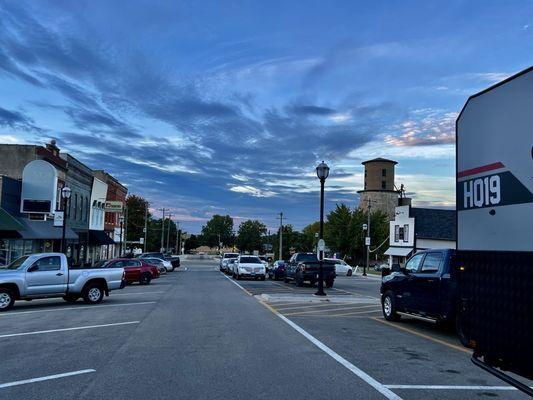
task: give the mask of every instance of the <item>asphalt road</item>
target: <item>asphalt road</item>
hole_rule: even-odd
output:
[[[431,324],[408,319],[396,324],[387,323],[381,317],[378,301],[379,280],[355,276],[339,278],[325,302],[313,297],[314,287],[299,288],[279,281],[234,281],[217,271],[214,262],[188,261],[180,270],[168,274],[146,286],[133,285],[111,294],[101,305],[68,304],[60,300],[44,300],[18,303],[11,312],[0,314],[0,399],[354,399],[459,399],[482,398],[520,399],[527,398],[471,364],[468,352],[462,348],[452,333],[440,330]]]

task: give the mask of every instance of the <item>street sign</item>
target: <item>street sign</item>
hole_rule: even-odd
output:
[[[144,244],[144,239],[142,236],[139,240],[140,245],[141,244]]]
[[[362,229],[366,231],[368,228],[367,224],[363,224],[362,227]]]
[[[123,202],[119,201],[106,201],[105,206],[105,212],[114,213],[122,213],[123,209]]]
[[[64,212],[62,211],[56,211],[54,215],[54,226],[57,227],[61,227],[63,226],[64,216]]]
[[[322,239],[321,238],[318,242],[318,251],[324,251],[325,249],[325,241]]]
[[[365,244],[366,246],[370,246],[371,244],[371,242],[370,237],[365,237]]]

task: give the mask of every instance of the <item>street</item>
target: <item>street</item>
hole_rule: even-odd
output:
[[[397,323],[386,322],[381,315],[378,277],[338,277],[326,300],[313,297],[314,287],[300,287],[280,281],[236,281],[219,272],[217,262],[208,260],[184,260],[180,269],[153,281],[149,286],[133,285],[112,293],[100,305],[70,304],[59,299],[19,301],[11,311],[0,315],[0,330],[2,362],[0,368],[0,399],[276,399],[450,399],[483,398],[521,399],[527,397],[471,364],[468,350],[462,347],[453,334],[430,323],[407,318]]]

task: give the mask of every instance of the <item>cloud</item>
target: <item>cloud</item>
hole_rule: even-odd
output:
[[[237,186],[230,186],[230,191],[238,193],[248,194],[254,197],[271,197],[276,195],[276,193],[272,191],[264,190],[248,185],[241,185]]]
[[[0,107],[0,126],[8,127],[17,130],[28,130],[38,132],[42,132],[42,129],[36,126],[31,118],[18,111],[13,111]]]
[[[400,133],[398,134],[390,134],[385,136],[385,143],[395,146],[429,146],[451,144],[455,144],[455,121],[457,117],[457,113],[443,112],[439,110],[425,109],[420,110],[415,110],[411,118],[404,121],[395,127]]]

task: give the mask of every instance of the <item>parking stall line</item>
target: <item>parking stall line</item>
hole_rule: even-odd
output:
[[[305,315],[316,313],[323,313],[329,311],[335,312],[339,311],[352,310],[359,310],[365,308],[372,307],[376,307],[375,305],[371,305],[369,306],[359,306],[345,307],[329,309],[324,310],[324,309],[313,310],[291,313],[284,314],[284,315],[289,316],[297,314],[299,315],[302,314],[307,314]]]
[[[128,321],[124,322],[107,324],[96,325],[67,328],[62,328],[58,329],[37,331],[8,334],[0,335],[0,338],[6,338],[24,336],[44,334],[51,333],[71,331],[90,329],[119,326],[137,324],[141,321]]]
[[[113,294],[113,296],[127,296],[145,294],[158,294],[167,293],[163,291],[154,291],[152,292],[137,292],[123,293]]]
[[[445,385],[384,385],[390,389],[404,389],[427,390],[474,390],[479,391],[483,390],[500,391],[517,391],[518,389],[514,387],[510,386],[465,386],[457,385],[459,386]]]
[[[466,348],[448,342],[431,336],[414,330],[403,326],[400,326],[382,319],[378,317],[372,317],[371,319],[378,322],[382,323],[395,328],[412,334],[426,339],[434,342],[465,353],[470,354],[473,352]]]
[[[345,302],[347,303],[331,303],[323,304],[307,305],[305,304],[301,306],[297,307],[277,307],[277,310],[280,311],[292,310],[292,309],[296,310],[303,309],[321,307],[333,306],[338,305],[340,306],[344,305],[355,304],[350,302]]]
[[[90,310],[100,308],[111,307],[134,306],[153,304],[158,303],[155,301],[149,301],[147,302],[140,302],[117,304],[94,305],[67,307],[63,307],[50,309],[36,310],[25,311],[11,312],[0,314],[0,318],[5,318],[5,317],[22,315],[27,314],[31,314],[47,312],[69,311],[72,310]]]
[[[85,374],[95,372],[97,371],[93,369],[86,369],[82,370],[69,372],[59,374],[51,375],[23,380],[16,381],[0,384],[0,389],[16,386],[39,382],[56,379]]]
[[[301,315],[297,313],[293,314],[285,314],[286,316],[297,317],[335,317],[344,318],[355,317],[364,314],[379,313],[382,311],[379,309],[377,310],[372,310],[357,312],[348,313],[336,314],[303,314]],[[372,318],[369,316],[365,317],[361,317],[364,318]]]

